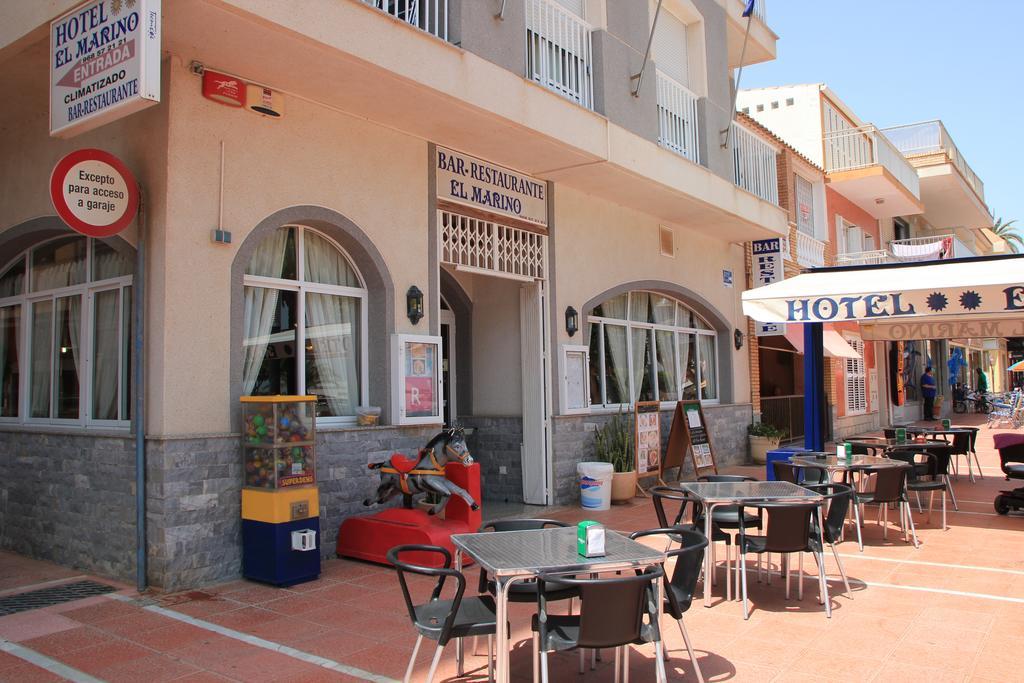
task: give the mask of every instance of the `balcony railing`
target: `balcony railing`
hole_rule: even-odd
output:
[[[951,234],[910,238],[890,241],[890,250],[895,259],[901,261],[923,261],[947,259],[954,258],[954,248],[955,236]]]
[[[786,440],[798,438],[804,436],[804,414],[803,409],[804,395],[788,395],[784,396],[761,397],[761,422],[771,425],[784,432]]]
[[[697,96],[684,86],[657,70],[657,101],[659,120],[659,144],[694,162],[699,164],[698,133]]]
[[[893,262],[897,260],[889,251],[884,250],[876,250],[856,252],[849,252],[836,255],[836,266],[862,265],[869,265]]]
[[[448,40],[448,23],[449,13],[448,0],[362,0],[367,4],[422,30],[446,41]]]
[[[592,79],[592,27],[580,17],[551,0],[526,0],[526,50],[527,54],[526,77],[588,109],[593,108]]]
[[[912,158],[944,153],[947,158],[961,173],[964,178],[984,203],[984,185],[964,158],[941,121],[934,120],[925,122],[891,127],[883,129],[884,133],[906,157]]]
[[[825,266],[825,243],[799,230],[795,229],[791,231],[795,234],[796,258],[797,262],[801,265],[809,267],[821,267]]]
[[[734,163],[734,181],[736,185],[771,203],[778,205],[777,167],[776,162],[777,152],[774,147],[738,123],[734,122],[731,129]]]
[[[873,125],[827,132],[824,137],[825,169],[829,173],[846,171],[880,165],[891,173],[916,197],[920,198],[919,180],[916,170],[904,157],[903,153],[883,134]]]
[[[753,15],[759,19],[766,24],[765,0],[755,0],[754,6],[754,10]]]

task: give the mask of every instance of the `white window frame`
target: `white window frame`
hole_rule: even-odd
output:
[[[437,336],[402,334],[392,334],[392,372],[393,382],[392,401],[393,407],[392,414],[394,425],[439,425],[443,423],[442,369],[440,365],[442,358],[442,338]],[[435,371],[434,384],[436,415],[416,417],[406,417],[404,410],[405,382],[405,349],[407,343],[421,343],[434,347]]]
[[[562,345],[562,352],[561,365],[562,369],[561,398],[561,413],[566,415],[573,414],[591,414],[590,378],[589,374],[590,368],[590,360],[589,347],[584,345]],[[584,375],[581,379],[584,393],[584,406],[576,408],[569,407],[569,358],[573,355],[582,355]]]
[[[704,405],[716,405],[721,403],[721,372],[717,341],[718,334],[706,319],[681,300],[663,293],[646,290],[629,290],[627,300],[625,319],[588,315],[586,321],[589,334],[591,323],[599,324],[602,342],[604,338],[604,326],[615,325],[626,329],[626,349],[630,396],[634,396],[633,376],[633,329],[648,330],[653,357],[657,361],[657,336],[654,331],[672,332],[673,345],[672,354],[677,382],[676,394],[678,399],[659,402],[662,409],[671,409],[682,398],[684,380],[678,350],[680,334],[694,334],[692,354],[695,362],[697,399]],[[680,306],[688,310],[712,329],[691,328],[675,324],[671,325],[637,322],[630,320],[634,292],[666,297],[676,304],[676,317]],[[700,353],[697,338],[702,335],[714,338],[715,360],[716,398],[706,399],[701,397],[702,374]],[[605,344],[599,342],[600,385],[601,395],[597,397],[591,396],[590,412],[613,412],[632,409],[633,402],[615,403],[606,403],[607,395],[605,364]],[[654,396],[660,395],[657,371],[651,379]]]
[[[865,356],[865,344],[860,336],[852,333],[844,333],[843,337],[852,348],[860,354],[860,358],[844,358],[844,387],[845,415],[861,415],[869,412],[867,379],[867,370]],[[853,388],[851,393],[851,384]]]
[[[258,287],[297,292],[296,320],[302,322],[296,326],[296,363],[301,372],[295,372],[298,381],[297,394],[306,395],[306,380],[305,367],[306,339],[305,294],[312,293],[341,296],[360,299],[360,356],[359,360],[360,386],[359,405],[368,405],[368,331],[367,291],[363,277],[345,249],[327,235],[317,230],[298,224],[288,224],[278,229],[296,229],[296,280],[244,274],[243,287]],[[359,288],[310,282],[305,281],[304,235],[309,230],[333,246],[342,256],[355,274],[360,284]],[[357,415],[316,417],[318,425],[326,427],[352,425],[356,424]]]
[[[25,272],[21,294],[0,298],[0,308],[19,306],[19,332],[22,355],[18,358],[22,368],[19,379],[18,396],[18,416],[0,416],[0,424],[13,424],[37,427],[69,427],[92,429],[129,430],[131,418],[114,420],[92,418],[93,398],[93,345],[95,333],[95,295],[102,291],[119,290],[119,331],[121,339],[118,368],[118,406],[128,405],[128,415],[131,411],[132,381],[125,375],[130,373],[130,365],[126,364],[125,349],[131,347],[131,340],[124,344],[124,300],[126,290],[133,287],[133,276],[129,275],[92,281],[95,238],[70,234],[62,234],[32,245],[1,266],[0,275],[20,261],[24,261]],[[81,296],[79,388],[78,418],[32,417],[30,396],[32,357],[32,310],[35,304],[50,301],[56,311],[56,299]],[[32,253],[52,242],[76,236],[86,241],[85,281],[80,284],[47,290],[31,291],[32,275]],[[49,415],[54,413],[54,371],[56,346],[51,347]],[[55,342],[55,316],[51,320],[50,341]],[[128,393],[128,404],[123,403],[124,393]]]

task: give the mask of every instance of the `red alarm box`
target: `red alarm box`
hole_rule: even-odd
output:
[[[202,94],[206,98],[225,105],[237,108],[245,107],[246,101],[246,83],[238,78],[206,69],[203,73],[202,88]]]

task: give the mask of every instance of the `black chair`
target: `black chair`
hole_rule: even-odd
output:
[[[842,541],[842,536],[848,510],[854,495],[854,489],[849,485],[834,483],[825,484],[808,484],[807,488],[823,495],[827,506],[823,531],[819,536],[816,520],[812,520],[812,528],[810,538],[810,545],[815,552],[823,552],[823,548],[819,550],[822,538],[830,545],[835,559],[837,563],[848,595],[852,593],[842,561],[835,546]],[[803,577],[801,573],[801,582]]]
[[[862,551],[863,546],[859,531],[860,521],[859,506],[867,504],[879,504],[880,512],[884,517],[881,521],[883,528],[883,539],[887,539],[888,519],[888,504],[894,504],[899,507],[901,524],[904,534],[904,540],[908,543],[907,532],[908,526],[913,538],[914,547],[919,547],[906,491],[906,483],[912,466],[902,465],[865,468],[862,472],[866,475],[874,475],[874,490],[855,493],[855,509],[858,526],[858,541]]]
[[[827,479],[827,472],[823,469],[806,467],[789,462],[777,461],[773,461],[774,477],[778,480],[800,485],[826,483]]]
[[[944,474],[949,462],[949,455],[943,453],[921,452],[894,450],[889,455],[890,459],[903,461],[910,465],[906,487],[908,492],[914,492],[917,497],[920,512],[920,492],[929,492],[929,505],[928,510],[930,522],[933,507],[934,491],[942,491],[942,528],[947,530],[946,494],[949,489],[948,475]]]
[[[735,505],[722,505],[714,507],[712,514],[712,521],[711,556],[712,568],[716,563],[714,542],[722,539],[719,534],[727,538],[726,530],[735,531],[741,528],[754,527],[760,530],[762,526],[762,520],[759,513],[750,515],[741,514],[740,507]],[[745,482],[758,481],[753,477],[738,475],[726,475],[714,474],[697,477],[698,482]],[[726,540],[727,548],[727,579],[731,581],[731,540]],[[727,583],[727,600],[731,600],[731,583]],[[716,584],[716,578],[713,571],[712,578],[712,585]],[[701,523],[703,526],[703,510],[701,506]]]
[[[664,611],[676,619],[699,683],[705,683],[701,670],[683,621],[683,614],[691,607],[697,581],[701,572],[705,550],[709,542],[702,532],[677,526],[633,532],[629,538],[634,539],[656,535],[665,535],[673,541],[681,544],[681,548],[668,551],[667,555],[676,561],[670,578],[666,577],[664,583]]]
[[[897,428],[883,428],[883,434],[886,439],[897,439]]]
[[[538,658],[541,682],[548,682],[548,652],[585,648],[591,649],[616,648],[616,681],[621,667],[628,671],[630,645],[655,642],[657,681],[666,681],[654,583],[663,578],[664,572],[661,567],[652,567],[635,576],[618,576],[607,578],[569,578],[552,575],[539,576],[538,611],[531,620],[534,634],[534,681],[538,679]],[[579,615],[555,615],[547,613],[546,594],[550,590],[561,590],[568,588],[578,590],[580,597]]]
[[[959,459],[962,455],[966,460],[970,482],[975,483],[974,467],[972,467],[972,456],[977,469],[978,475],[982,478],[984,478],[975,448],[978,428],[970,428],[970,431],[957,432],[953,434],[952,446],[953,446],[951,454],[954,473],[959,474]]]
[[[789,598],[789,571],[788,554],[809,552],[813,554],[818,565],[820,600],[826,607],[826,616],[831,619],[831,605],[829,599],[821,543],[815,549],[810,542],[812,519],[820,508],[820,503],[759,503],[741,506],[756,509],[767,517],[765,535],[748,535],[745,529],[740,528],[738,548],[740,555],[742,590],[745,619],[749,619],[746,568],[746,553],[760,554],[775,552],[784,555],[783,565],[786,585],[786,597]],[[802,598],[802,565],[801,561],[801,577],[798,584],[798,598]]]
[[[547,519],[508,519],[488,521],[481,525],[479,532],[501,532],[535,530],[554,527],[568,527],[568,524],[560,521]],[[508,601],[518,603],[533,602],[537,601],[537,580],[530,579],[525,581],[513,583],[508,590]],[[478,588],[479,594],[488,593],[492,596],[496,595],[496,585],[494,580],[489,578],[485,570],[481,568]],[[547,601],[553,601],[576,598],[577,593],[571,589],[551,591],[547,596]],[[570,602],[570,613],[572,607]]]
[[[496,604],[491,595],[464,598],[466,581],[462,573],[451,567],[452,560],[451,553],[443,547],[426,545],[402,545],[391,548],[387,554],[387,560],[395,567],[410,619],[419,634],[404,677],[406,683],[410,680],[423,637],[436,641],[437,645],[426,681],[432,682],[444,648],[451,639],[483,635],[488,635],[488,679],[493,678],[493,637],[496,633]],[[405,573],[436,577],[437,581],[426,604],[414,605]],[[421,558],[426,554],[437,554],[443,556],[444,567],[428,567],[401,560],[405,554],[418,554]],[[457,583],[453,599],[441,599],[445,581],[449,576]]]

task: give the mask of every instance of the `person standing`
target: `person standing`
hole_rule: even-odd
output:
[[[984,393],[988,391],[988,380],[986,374],[981,367],[977,367],[976,370],[977,375],[977,379],[976,388],[978,392]]]
[[[920,386],[924,404],[923,410],[924,414],[924,420],[934,420],[934,403],[936,395],[936,382],[932,372],[932,366],[927,366],[924,373],[920,379]]]

